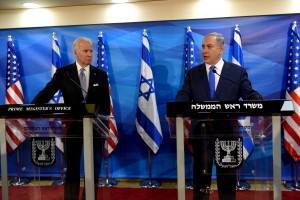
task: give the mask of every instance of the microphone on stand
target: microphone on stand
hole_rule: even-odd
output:
[[[239,83],[233,80],[220,75],[221,74],[217,73],[216,69],[211,70],[213,71],[213,73],[217,74],[219,77],[229,81],[238,85],[239,86],[241,86],[246,89],[251,91],[252,94],[246,99],[250,100],[263,100],[263,98],[257,91],[252,88],[247,86],[248,87],[245,87]]]
[[[86,103],[88,96],[88,95],[87,91],[82,88],[78,83],[71,78],[68,72],[66,72],[68,78],[78,87],[86,94],[82,102],[82,103]]]

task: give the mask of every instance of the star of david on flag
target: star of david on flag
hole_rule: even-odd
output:
[[[152,92],[153,93],[155,92],[153,82],[153,78],[147,79],[141,75],[140,85],[139,96],[139,97],[141,96],[143,97],[148,101]]]

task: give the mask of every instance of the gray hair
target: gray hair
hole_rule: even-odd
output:
[[[209,36],[214,36],[215,37],[217,42],[220,46],[224,45],[225,41],[225,40],[222,34],[215,32],[213,32],[208,34],[203,38],[205,38]]]
[[[74,52],[76,50],[79,48],[79,43],[82,41],[86,41],[90,43],[91,45],[92,43],[92,42],[90,38],[84,37],[78,37],[73,43],[73,47],[72,47]]]

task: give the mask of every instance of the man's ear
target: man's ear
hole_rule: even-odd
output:
[[[222,45],[221,48],[222,53],[223,53],[225,49],[225,45]]]

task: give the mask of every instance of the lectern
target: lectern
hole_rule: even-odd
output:
[[[272,132],[273,154],[273,198],[277,200],[282,200],[281,189],[281,120],[281,116],[288,116],[294,113],[293,101],[287,100],[267,100],[265,101],[248,101],[226,102],[219,102],[215,101],[211,102],[171,102],[167,103],[166,116],[172,118],[176,118],[176,136],[177,158],[177,172],[178,194],[178,200],[185,200],[185,171],[184,162],[185,164],[184,155],[184,129],[183,122],[185,117],[200,119],[208,118],[211,120],[242,116],[272,116]]]
[[[72,105],[66,104],[40,104],[36,105],[30,104],[26,104],[22,105],[0,105],[0,129],[3,132],[0,134],[1,156],[2,190],[2,199],[9,199],[8,190],[7,156],[6,134],[5,133],[6,121],[17,119],[24,119],[32,123],[37,119],[54,119],[58,118],[66,121],[75,119],[83,122],[84,164],[85,185],[86,193],[86,199],[94,199],[94,182],[93,137],[93,128],[100,132],[98,137],[107,137],[109,133],[109,129],[106,128],[105,123],[102,123],[103,119],[108,120],[109,116],[101,116],[101,120],[98,116],[98,109],[96,105],[92,104],[76,104]],[[44,128],[46,133],[45,136],[50,136],[46,134],[49,134],[55,137],[55,133],[48,131],[51,127],[38,127],[29,126],[27,127],[23,127],[28,137],[35,136],[41,136],[41,129]],[[63,135],[62,131],[60,130],[61,135],[58,137],[73,137],[71,136]],[[34,147],[44,149],[37,145]]]

